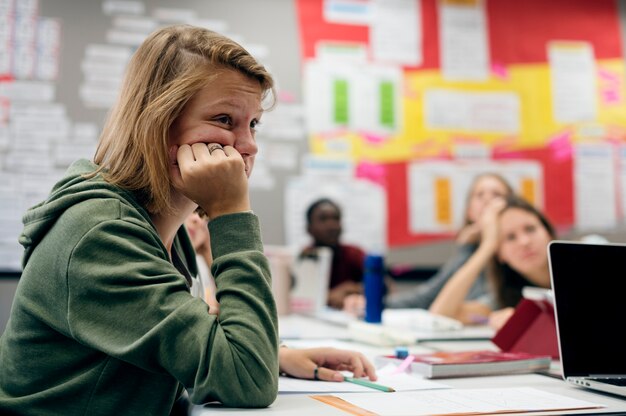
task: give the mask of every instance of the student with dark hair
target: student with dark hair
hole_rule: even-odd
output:
[[[301,256],[314,255],[317,247],[329,247],[332,251],[332,263],[327,303],[330,307],[341,309],[345,298],[352,294],[361,294],[363,290],[362,283],[364,268],[365,253],[360,247],[341,243],[340,239],[342,232],[342,212],[338,204],[327,198],[322,198],[313,202],[306,211],[307,231],[313,240],[312,245],[302,251]]]

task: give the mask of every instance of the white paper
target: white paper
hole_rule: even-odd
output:
[[[179,8],[156,8],[153,13],[153,17],[162,21],[171,22],[175,22],[186,23],[191,21],[197,18],[196,11],[191,9]]]
[[[118,96],[118,92],[117,89],[112,89],[102,86],[98,86],[83,84],[79,89],[79,95],[87,107],[100,108],[110,108],[111,105],[114,104]]]
[[[374,393],[352,394],[337,394],[333,395],[354,405],[379,415],[406,416],[460,414],[474,414],[517,411],[522,412],[573,409],[600,408],[606,406],[551,393],[528,387],[519,388],[457,389],[450,389],[420,392],[398,393],[387,399],[382,400],[380,395]]]
[[[453,181],[455,174],[454,166],[448,163],[411,163],[408,168],[408,186],[407,195],[409,199],[409,222],[411,233],[426,233],[449,232],[454,231],[463,220],[454,214],[459,210],[454,208],[461,201],[458,194],[454,192]],[[447,191],[436,191],[437,181],[446,181]],[[446,197],[438,194],[442,192],[446,192]]]
[[[56,166],[67,166],[79,159],[92,159],[95,153],[96,147],[96,143],[82,143],[68,142],[66,143],[60,143],[55,146],[53,155],[53,159]]]
[[[147,36],[147,33],[138,33],[124,30],[110,29],[107,32],[106,37],[107,41],[114,44],[118,44],[125,45],[133,47],[138,47],[144,41]]]
[[[441,130],[461,130],[471,132],[480,132],[512,134],[520,132],[520,101],[518,95],[512,92],[469,92],[441,89],[428,89],[424,95],[424,106],[426,126],[430,129]]]
[[[259,155],[262,155],[262,159],[269,167],[284,170],[294,170],[297,168],[298,156],[298,148],[295,144],[291,144],[272,142],[265,142],[259,145]]]
[[[115,15],[119,14],[126,15],[139,15],[144,14],[145,10],[145,6],[144,2],[140,1],[107,0],[105,0],[102,5],[104,14],[107,15]]]
[[[13,74],[16,79],[31,79],[34,77],[36,65],[36,52],[34,44],[25,44],[21,43],[15,45],[13,53]]]
[[[7,7],[3,11],[2,1],[0,0],[0,42],[5,43],[3,42],[12,41],[14,24],[14,15]]]
[[[33,16],[37,14],[39,7],[39,0],[14,0],[15,13],[16,15]]]
[[[555,121],[564,123],[595,120],[597,116],[597,100],[596,69],[592,44],[581,42],[550,42],[548,48],[548,54],[550,66],[553,112]]]
[[[574,147],[574,194],[575,218],[577,227],[584,230],[603,228],[611,229],[617,225],[616,170],[614,150],[612,144],[599,143],[597,144],[579,144]]]
[[[318,41],[315,46],[315,56],[318,61],[339,62],[346,62],[356,64],[364,64],[368,62],[368,52],[367,45],[362,43],[330,41]]]
[[[419,66],[422,62],[422,35],[421,0],[373,0],[372,22],[370,26],[370,42],[373,57],[375,61],[402,65]]]
[[[57,50],[61,47],[61,23],[59,19],[53,18],[42,17],[38,19],[37,36],[37,42],[38,48]]]
[[[19,150],[11,151],[6,153],[4,169],[7,171],[25,173],[35,173],[44,174],[50,171],[54,168],[54,163],[48,152],[44,150],[35,151],[31,149],[29,150]],[[18,191],[23,193],[23,188]]]
[[[45,102],[53,101],[55,97],[55,86],[53,83],[40,81],[12,81],[0,82],[0,97],[5,97],[12,101],[22,101]]]
[[[27,116],[34,117],[37,119],[50,118],[54,119],[66,116],[66,109],[64,105],[59,103],[25,103],[13,103],[10,107],[9,117],[13,119],[17,117],[23,117]]]
[[[453,152],[455,160],[489,160],[491,156],[491,148],[485,143],[466,143],[458,144],[458,143],[454,145]]]
[[[348,128],[350,124],[350,113],[349,104],[350,84],[354,85],[356,75],[353,66],[343,63],[329,64],[317,61],[307,61],[305,65],[303,81],[304,81],[304,95],[307,130],[312,133],[334,131],[338,129]],[[347,109],[346,121],[338,121],[335,116],[337,101],[334,84],[341,81],[347,83],[348,92],[342,101]]]
[[[338,179],[342,179],[350,180],[354,175],[355,169],[354,164],[351,160],[343,158],[337,158],[325,156],[317,156],[313,154],[306,154],[302,157],[301,168],[303,175],[308,180],[312,180],[317,177],[319,181],[328,181]]]
[[[328,393],[351,392],[389,394],[386,392],[378,391],[372,388],[349,382],[332,382],[298,379],[283,377],[279,377],[279,393]],[[378,374],[378,379],[373,383],[392,388],[397,392],[444,389],[450,388],[449,386],[404,373],[394,374]]]
[[[399,131],[402,125],[401,121],[403,113],[401,91],[403,90],[402,73],[398,66],[368,65],[367,70],[356,71],[357,75],[354,79],[354,85],[350,95],[349,106],[351,113],[350,128],[356,130],[386,136]],[[384,84],[389,90],[384,94],[390,94],[384,98],[381,92]],[[386,119],[382,120],[384,115]]]
[[[16,14],[14,24],[14,28],[13,41],[17,44],[25,44],[29,45],[34,46],[36,41],[37,35],[37,19],[36,15],[26,16],[27,15]]]
[[[206,28],[219,33],[225,33],[229,28],[228,24],[225,20],[209,19],[196,18],[189,21],[189,24],[200,27]]]
[[[34,116],[23,115],[14,117],[11,121],[12,134],[16,136],[28,135],[37,136],[41,138],[64,138],[69,136],[69,132],[70,124],[68,119],[62,116],[60,117],[51,117],[41,118]]]
[[[18,243],[18,239],[23,227],[21,221],[24,206],[20,191],[21,183],[18,173],[9,173],[0,171],[0,207],[0,240],[0,264],[3,269],[12,270],[19,270],[21,257],[23,252],[23,247]]]
[[[264,44],[254,43],[247,41],[238,42],[257,60],[261,62],[265,61],[268,57],[270,53],[270,48]]]
[[[72,137],[75,141],[80,142],[96,142],[98,137],[99,131],[99,126],[93,123],[79,122],[74,123],[72,131]]]
[[[6,129],[9,120],[10,114],[12,107],[8,101],[9,100],[0,100],[0,129]],[[3,130],[2,132],[8,135],[8,131]]]
[[[372,20],[372,6],[370,1],[366,0],[323,0],[323,13],[324,19],[328,22],[343,24],[366,25]]]
[[[11,74],[11,69],[13,50],[13,45],[11,41],[7,39],[7,40],[0,41],[0,74]],[[4,22],[0,22],[0,26],[1,24]]]
[[[46,18],[40,18],[38,22],[37,50],[35,72],[35,79],[44,80],[48,81],[57,79],[59,74],[59,59],[61,44],[61,24],[58,19]]]
[[[99,61],[103,64],[113,62],[117,65],[126,64],[132,55],[132,49],[128,47],[122,46],[95,44],[88,44],[85,53],[86,61]]]
[[[121,78],[124,73],[126,62],[124,61],[117,61],[113,59],[106,63],[105,63],[100,60],[89,59],[82,62],[81,67],[84,74],[89,75],[94,75],[106,77],[117,77]]]
[[[158,27],[158,22],[154,19],[148,17],[142,16],[118,16],[113,19],[113,27],[122,30],[126,30],[139,32],[144,33],[150,33]]]
[[[274,109],[263,114],[260,124],[257,127],[257,137],[268,137],[274,139],[286,140],[298,142],[305,140],[307,136],[305,127],[304,116],[304,109],[302,105],[298,104],[291,104],[281,103]]]
[[[267,165],[263,163],[255,163],[253,174],[249,177],[249,188],[252,190],[270,190],[275,189],[276,185],[276,180],[274,175],[270,171]]]
[[[454,2],[439,2],[440,8],[440,43],[442,72],[445,79],[456,80],[485,81],[489,74],[489,49],[487,31],[487,21],[484,1],[476,0],[474,5],[465,3],[461,5]]]

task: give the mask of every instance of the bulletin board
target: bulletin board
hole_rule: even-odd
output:
[[[626,202],[626,106],[624,83],[625,72],[617,1],[613,0],[531,0],[519,2],[491,0],[299,0],[297,4],[304,77],[304,95],[311,152],[321,157],[347,158],[357,166],[354,176],[371,180],[385,189],[387,202],[387,243],[391,248],[449,238],[459,226],[470,175],[495,169],[509,179],[515,189],[541,209],[559,229],[573,228],[586,231],[602,231],[623,225]]]
[[[624,129],[623,61],[616,2],[605,0],[502,1],[368,0],[210,0],[89,0],[0,0],[0,270],[20,270],[21,247],[17,242],[25,209],[42,200],[69,163],[78,157],[91,157],[114,93],[113,85],[138,40],[156,24],[181,22],[204,25],[232,37],[243,44],[266,65],[277,81],[278,107],[263,116],[258,138],[260,150],[250,184],[253,210],[260,216],[264,243],[278,246],[303,237],[302,213],[307,201],[323,190],[356,206],[357,213],[346,212],[346,237],[380,246],[379,231],[384,230],[390,257],[414,245],[450,239],[459,210],[455,197],[467,185],[462,172],[477,172],[481,166],[497,166],[527,196],[543,207],[553,221],[562,226],[611,227],[622,222],[626,197],[626,152],[622,148]],[[594,71],[596,106],[576,116],[563,105],[555,117],[551,79],[553,65],[567,66],[571,61],[588,70],[569,79],[573,83]],[[466,37],[468,51],[482,42],[488,46],[472,56],[472,80],[450,79],[466,74],[454,51],[441,45],[458,42],[458,33],[442,30],[442,20],[468,19],[471,27],[483,16],[487,30]],[[349,173],[361,182],[344,185],[334,178],[303,180],[307,166],[338,165],[350,163]],[[473,125],[470,118],[445,118],[480,107],[483,121]],[[420,189],[432,186],[427,198],[415,199],[408,189]],[[312,183],[318,193],[303,193],[304,186],[291,191],[294,184]],[[446,252],[425,260],[430,265],[448,257]],[[473,8],[469,11],[451,9],[442,14],[442,5]],[[548,54],[547,42],[558,41],[553,58]],[[589,90],[582,89],[573,98],[584,101]],[[424,222],[423,207],[428,206],[433,217]],[[326,83],[320,86],[310,82],[311,73]],[[558,117],[581,117],[585,120],[560,122]],[[433,111],[453,104],[456,111]],[[567,60],[567,49],[572,49],[572,60]],[[409,252],[411,262],[420,253]],[[429,186],[421,180],[435,178]]]

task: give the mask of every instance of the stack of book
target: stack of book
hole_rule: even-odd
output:
[[[406,370],[429,378],[438,378],[495,375],[496,374],[529,373],[550,369],[551,357],[547,355],[539,355],[517,352],[500,352],[485,350],[477,351],[449,352],[438,352],[427,354],[420,354],[410,355],[406,358],[398,358],[394,356],[380,356],[375,358],[377,367],[392,363],[399,366],[406,360],[411,361]]]

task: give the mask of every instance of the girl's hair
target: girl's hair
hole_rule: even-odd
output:
[[[324,204],[329,204],[336,208],[337,211],[341,213],[341,209],[337,203],[328,198],[321,198],[311,203],[311,204],[308,208],[305,215],[306,215],[307,225],[309,225],[312,223],[312,219],[314,211],[321,205]]]
[[[533,284],[522,275],[507,264],[499,261],[495,254],[489,266],[488,273],[496,294],[496,300],[500,307],[514,307],[522,298],[522,288]],[[521,209],[536,216],[549,235],[555,240],[556,234],[554,228],[547,218],[531,204],[519,196],[512,195],[506,198],[506,205],[502,212],[512,208],[516,208]]]
[[[497,180],[505,187],[506,191],[506,195],[503,197],[507,197],[514,194],[514,190],[509,183],[504,177],[497,173],[491,172],[488,172],[477,175],[472,181],[469,190],[466,197],[465,206],[465,212],[464,227],[472,223],[468,215],[469,211],[470,201],[474,192],[476,186],[479,181],[484,178],[489,177],[493,178]]]
[[[168,167],[168,141],[170,128],[186,104],[197,92],[211,83],[222,70],[234,70],[258,82],[264,98],[271,94],[270,108],[275,102],[274,83],[270,74],[239,44],[219,34],[206,29],[185,25],[176,25],[157,30],[148,37],[137,50],[130,61],[118,100],[106,121],[94,159],[99,168],[94,174],[101,172],[107,181],[126,189],[137,192],[148,211],[152,213],[169,212],[171,208],[170,194],[171,184]]]

